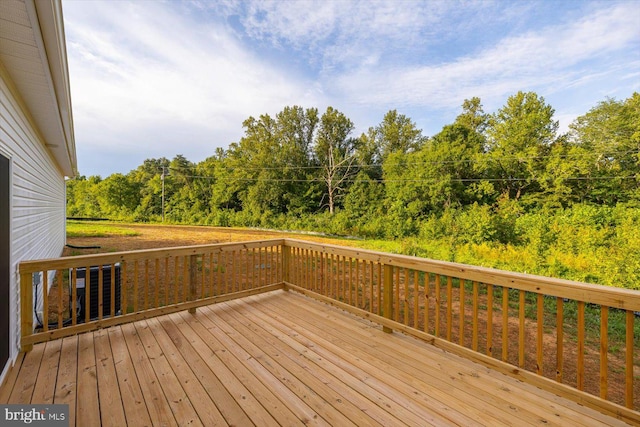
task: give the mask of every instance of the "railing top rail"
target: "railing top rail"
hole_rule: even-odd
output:
[[[633,290],[528,274],[451,262],[435,260],[411,256],[386,253],[357,248],[346,247],[321,243],[317,243],[296,239],[284,238],[284,245],[289,246],[315,250],[330,254],[352,257],[374,262],[426,272],[450,276],[462,279],[503,286],[547,295],[592,303],[627,310],[640,311],[640,291]]]
[[[50,259],[23,261],[19,263],[19,273],[33,273],[45,270],[53,270],[113,263],[141,259],[178,256],[190,255],[220,251],[229,251],[256,248],[279,246],[283,245],[283,239],[269,239],[252,241],[209,244],[163,248],[149,249],[117,252],[65,257]]]

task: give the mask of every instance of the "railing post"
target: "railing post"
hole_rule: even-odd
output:
[[[291,261],[291,247],[285,244],[282,246],[283,262],[283,281],[286,283],[290,283],[291,271],[290,273]],[[286,286],[284,290],[287,290]]]
[[[190,270],[189,287],[188,300],[191,301],[195,300],[197,297],[197,288],[196,284],[197,280],[197,256],[198,255],[194,254],[190,256]],[[188,309],[189,313],[194,314],[196,313],[196,309],[197,308],[193,307]]]
[[[393,318],[393,266],[385,264],[383,268],[383,316],[391,321]],[[386,326],[383,326],[383,331],[387,333],[391,333],[392,329]]]
[[[30,273],[20,273],[20,291],[21,313],[21,336],[23,339],[33,334],[33,275]],[[33,346],[32,344],[25,345],[21,343],[21,351],[28,352],[32,350]],[[47,319],[43,319],[43,322],[47,322]],[[46,270],[45,272],[42,274],[46,274]]]

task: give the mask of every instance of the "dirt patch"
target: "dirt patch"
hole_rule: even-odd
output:
[[[333,238],[314,235],[305,235],[264,230],[239,229],[229,228],[194,226],[178,226],[168,225],[164,226],[140,224],[124,225],[118,225],[118,227],[133,230],[139,235],[133,236],[81,237],[68,237],[67,244],[75,246],[100,246],[100,249],[84,249],[66,248],[63,254],[65,256],[145,249],[221,243],[228,242],[251,241],[282,238],[286,237],[339,245],[355,246],[353,240]]]

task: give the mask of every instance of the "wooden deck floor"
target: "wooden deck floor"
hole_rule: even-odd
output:
[[[71,425],[85,426],[204,425],[266,426],[323,425],[343,426],[508,425],[624,425],[619,421],[399,333],[384,334],[379,326],[293,292],[276,291],[271,293],[201,308],[195,315],[183,312],[36,345],[30,353],[21,356],[0,391],[0,403],[66,403],[70,405]]]

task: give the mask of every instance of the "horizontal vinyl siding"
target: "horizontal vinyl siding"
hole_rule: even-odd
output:
[[[7,74],[0,71],[0,152],[10,157],[11,165],[11,263],[12,268],[10,306],[12,348],[11,349],[11,360],[15,359],[19,349],[20,325],[19,282],[18,267],[19,261],[56,257],[60,256],[65,243],[65,182],[60,170],[21,107],[21,103],[16,100],[5,80]],[[37,298],[41,305],[43,289],[39,288]]]

